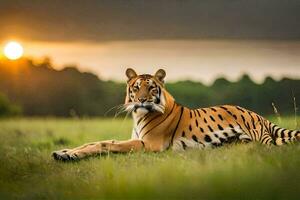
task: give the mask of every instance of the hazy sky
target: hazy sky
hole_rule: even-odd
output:
[[[146,41],[122,41],[101,43],[97,44],[91,43],[30,43],[25,43],[28,55],[33,55],[36,57],[40,57],[46,54],[53,58],[54,65],[60,68],[65,64],[76,65],[83,71],[91,71],[97,74],[102,78],[108,79],[125,80],[124,70],[128,67],[133,67],[140,73],[153,73],[160,67],[167,70],[167,76],[168,80],[189,79],[210,83],[216,78],[224,75],[230,79],[235,80],[244,73],[249,73],[255,81],[262,81],[264,77],[270,75],[278,79],[284,76],[296,78],[300,78],[300,41],[273,41],[207,40],[148,40]]]
[[[300,0],[167,0],[163,1],[139,0],[75,0],[1,0],[0,3],[0,38],[10,37],[12,35],[21,37],[28,40],[61,41],[87,40],[96,41],[119,40],[162,39],[200,39],[209,37],[224,38],[253,38],[294,39],[300,39]]]
[[[121,1],[117,0],[97,1],[45,0],[41,1],[25,0],[0,0],[0,40],[1,44],[10,39],[17,39],[25,46],[25,55],[37,58],[45,56],[50,56],[56,66],[60,68],[66,64],[78,65],[81,70],[94,72],[104,79],[111,79],[124,80],[124,70],[128,67],[133,67],[142,73],[151,73],[160,67],[166,68],[169,80],[190,79],[211,83],[216,77],[223,75],[233,80],[238,78],[242,73],[249,73],[256,81],[262,81],[265,76],[270,75],[276,78],[287,76],[300,79],[300,0],[229,0],[145,1]]]

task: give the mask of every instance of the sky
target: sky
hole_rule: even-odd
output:
[[[265,76],[270,75],[278,79],[284,76],[300,78],[300,0],[294,0],[238,0],[225,1],[220,0],[184,1],[148,1],[144,0],[136,1],[92,1],[50,0],[38,1],[28,0],[24,1],[0,0],[0,40],[2,44],[9,40],[14,39],[19,41],[24,45],[25,55],[31,57],[38,58],[46,56],[50,57],[58,69],[66,65],[77,65],[80,70],[94,72],[101,78],[106,79],[123,80],[125,67],[134,67],[141,73],[153,73],[157,68],[166,68],[169,80],[191,79],[209,83],[219,76],[225,76],[232,80],[236,79],[244,73],[248,73],[258,82],[263,80]]]

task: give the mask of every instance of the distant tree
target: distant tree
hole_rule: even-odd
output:
[[[223,77],[218,77],[220,78],[217,78],[214,82],[211,87],[214,89],[225,87],[229,85],[230,83],[231,85],[231,82],[227,80],[227,79]]]
[[[67,117],[74,116],[112,116],[116,112],[115,108],[108,112],[111,108],[124,103],[126,84],[100,80],[95,74],[78,71],[77,66],[68,66],[61,70],[55,70],[50,59],[46,58],[41,62],[26,59],[22,59],[17,61],[0,60],[0,90],[13,102],[17,102],[23,109],[24,115],[33,116],[63,116]],[[178,103],[193,108],[204,107],[223,104],[234,104],[239,105],[263,114],[273,114],[272,102],[274,102],[281,113],[290,114],[294,112],[294,96],[297,101],[296,103],[300,101],[300,80],[293,80],[285,78],[280,81],[274,80],[268,76],[262,84],[257,84],[247,75],[243,75],[237,82],[231,82],[222,77],[216,79],[212,85],[208,86],[201,83],[187,80],[166,84],[166,87],[175,98]],[[13,112],[13,106],[7,106],[9,101],[6,97],[1,97],[0,101],[2,101],[1,113]]]
[[[18,106],[11,103],[5,95],[0,93],[0,117],[7,116],[11,116],[20,115],[21,113],[21,108]]]

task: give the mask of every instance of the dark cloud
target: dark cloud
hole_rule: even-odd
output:
[[[278,39],[300,39],[300,0],[229,0],[162,1],[119,1],[115,0],[103,1],[89,1],[45,0],[41,1],[25,0],[16,1],[12,0],[1,0],[0,5],[0,38],[4,39],[8,37],[15,36],[32,40],[59,41],[89,40],[94,41],[127,40],[160,39],[186,39],[209,38]]]

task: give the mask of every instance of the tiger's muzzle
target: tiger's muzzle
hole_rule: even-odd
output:
[[[135,105],[134,106],[134,111],[138,110],[136,109],[142,108],[148,110],[149,112],[154,111],[155,111],[153,103],[149,103],[145,102],[146,103],[139,103]]]

